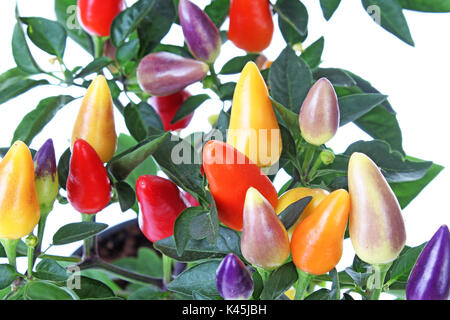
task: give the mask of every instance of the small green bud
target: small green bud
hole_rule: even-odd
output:
[[[332,164],[334,162],[335,158],[335,157],[334,153],[330,150],[323,150],[320,154],[320,160],[321,160],[323,164],[328,165]]]
[[[28,248],[29,247],[34,248],[37,244],[38,240],[37,237],[32,234],[30,234],[25,240],[25,242]]]

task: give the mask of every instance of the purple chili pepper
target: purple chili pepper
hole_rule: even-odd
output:
[[[220,295],[227,300],[246,300],[250,298],[253,292],[254,286],[252,277],[245,265],[235,254],[230,253],[223,259],[216,272],[216,286]]]
[[[443,225],[438,230],[424,248],[419,256],[407,282],[406,295],[407,300],[448,300],[450,296],[450,234],[447,226]]]
[[[180,22],[187,45],[190,51],[195,58],[210,64],[214,62],[220,52],[221,42],[219,31],[206,13],[202,11],[199,7],[188,0],[180,0],[178,8]]]

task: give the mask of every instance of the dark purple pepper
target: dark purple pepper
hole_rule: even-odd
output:
[[[448,300],[450,297],[450,234],[447,226],[443,225],[438,230],[424,248],[419,256],[407,282],[406,295],[407,300]]]
[[[188,0],[180,0],[178,8],[180,22],[187,45],[190,51],[195,58],[203,61],[211,65],[215,60],[220,52],[221,42],[219,31],[212,21],[210,19],[206,13],[202,11],[199,7]]]
[[[48,139],[42,146],[35,155],[34,159],[35,167],[35,174],[36,178],[40,178],[50,176],[54,179],[56,175],[57,171],[57,167],[54,147],[52,139]]]
[[[243,262],[234,254],[230,253],[223,259],[216,272],[216,286],[219,293],[225,300],[245,300],[250,298],[253,292],[254,284],[250,273]]]

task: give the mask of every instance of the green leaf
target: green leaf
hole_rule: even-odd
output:
[[[57,22],[43,18],[37,17],[29,17],[25,18],[20,18],[23,23],[28,24],[27,33],[32,42],[38,47],[48,53],[52,55],[56,56],[61,59],[63,57],[66,45],[67,33],[63,26]]]
[[[332,285],[329,299],[332,300],[340,300],[340,290],[339,277],[338,273],[334,267],[329,273],[330,276],[332,280]]]
[[[420,254],[426,245],[428,243],[426,242],[416,247],[410,248],[411,247],[404,248],[402,252],[398,258],[394,262],[388,272],[388,277],[389,281],[396,281],[407,282],[410,274]]]
[[[128,300],[160,300],[162,294],[160,289],[155,286],[153,286],[149,285],[141,288],[132,293],[128,298]]]
[[[9,287],[19,274],[17,272],[14,267],[8,264],[0,264],[0,290]]]
[[[387,99],[387,96],[379,94],[368,94],[364,93],[360,94],[349,95],[339,98],[340,120],[340,127],[350,122],[352,122],[358,119],[362,116],[367,113]]]
[[[68,279],[68,274],[65,269],[54,260],[50,259],[42,259],[36,267],[36,272],[33,273],[34,276],[38,278],[43,280],[60,281],[64,281]]]
[[[74,77],[75,78],[82,78],[87,76],[93,73],[97,73],[101,71],[104,68],[109,65],[114,61],[108,57],[100,57],[95,59],[77,73]]]
[[[16,256],[19,257],[27,256],[27,253],[28,249],[25,243],[21,240],[20,240],[16,248]],[[7,256],[5,252],[4,248],[0,243],[0,258],[6,258]]]
[[[237,232],[225,227],[219,226],[219,233],[218,238],[215,244],[212,244],[205,239],[201,240],[197,240],[191,239],[187,244],[182,255],[180,257],[177,253],[177,249],[173,236],[160,240],[154,243],[155,248],[168,256],[177,260],[178,261],[187,262],[196,261],[204,259],[222,258],[229,253],[234,253],[237,255],[241,256],[240,247],[240,237]]]
[[[190,233],[192,237],[196,240],[201,240],[206,238],[209,243],[214,244],[217,240],[219,233],[219,223],[217,211],[214,201],[210,193],[208,192],[208,199],[211,204],[211,210],[200,214],[193,217],[192,221],[190,225]]]
[[[278,268],[272,272],[263,289],[260,296],[260,300],[276,300],[293,285],[294,285],[298,278],[297,270],[295,266],[291,261]]]
[[[362,0],[363,7],[376,23],[380,25],[385,29],[399,38],[408,44],[414,47],[414,42],[411,36],[409,28],[406,20],[403,14],[401,6],[398,1],[386,0]]]
[[[71,154],[70,146],[61,156],[58,162],[57,171],[58,169],[58,175],[59,185],[65,190],[66,190],[66,186],[69,170]]]
[[[307,64],[301,58],[300,59],[290,47],[286,47],[279,56],[273,63],[270,69],[269,78],[270,91],[273,98],[287,108],[298,114],[302,103],[312,85],[312,74]]]
[[[131,208],[136,204],[136,195],[134,189],[126,182],[120,181],[115,184],[116,193],[117,191],[120,207],[122,212],[125,212]]]
[[[16,63],[19,69],[29,74],[38,74],[43,72],[41,68],[37,64],[32,55],[26,41],[25,35],[22,29],[20,22],[17,22],[13,33],[12,42],[12,46],[13,56]]]
[[[226,82],[228,83],[223,83],[219,88],[219,96],[221,100],[232,100],[236,85],[236,83],[234,82]]]
[[[332,16],[340,4],[341,2],[341,0],[320,0],[320,3],[322,10],[324,18],[328,21]]]
[[[292,135],[292,137],[297,138],[301,136],[298,119],[298,114],[297,114],[283,106],[283,105],[274,100],[271,96],[270,98],[275,108],[275,109],[285,123],[287,127]]]
[[[139,44],[139,40],[137,39],[132,39],[127,42],[123,43],[116,51],[115,57],[120,65],[124,65],[126,62],[130,61],[135,58],[138,54],[140,46]]]
[[[327,289],[322,288],[312,293],[305,298],[305,300],[329,300],[330,295],[331,291]]]
[[[137,272],[152,277],[159,278],[163,278],[163,264],[161,259],[155,250],[148,248],[143,247],[138,250],[137,267]]]
[[[291,204],[278,215],[279,218],[287,230],[288,230],[297,222],[304,210],[308,205],[312,199],[313,198],[309,196],[304,198],[303,198]]]
[[[229,11],[230,4],[230,0],[213,0],[210,4],[206,6],[204,10],[211,20],[216,26],[219,29],[224,22],[228,15]]]
[[[260,54],[249,53],[248,55],[242,56],[233,57],[233,58],[226,62],[219,73],[224,75],[240,73],[246,64],[251,61],[255,62],[259,55]]]
[[[367,281],[372,274],[373,273],[367,272],[358,272],[354,270],[351,268],[346,268],[345,271],[354,281],[359,287],[364,289],[366,287]]]
[[[153,108],[152,106],[144,102],[140,102],[140,103],[136,105],[131,103],[124,108],[124,114],[125,122],[132,136],[138,141],[142,141],[149,135],[150,131],[156,129],[161,131],[164,130],[162,122],[160,117]]]
[[[16,97],[25,92],[35,87],[40,85],[44,85],[50,83],[46,80],[36,80],[28,79],[28,74],[23,72],[18,68],[14,68],[7,71],[0,75],[0,104],[4,103],[11,99]]]
[[[24,295],[27,299],[32,300],[74,300],[74,297],[65,290],[50,282],[46,281],[34,281],[28,283],[25,288]]]
[[[59,110],[64,106],[74,100],[74,97],[66,95],[56,96],[47,98],[39,102],[38,106],[24,117],[21,122],[16,129],[13,136],[12,143],[18,140],[22,141],[29,145],[37,134],[50,122]]]
[[[275,9],[281,19],[283,20],[301,36],[305,36],[307,32],[308,18],[308,13],[306,7],[300,1],[282,0],[278,0],[275,5]]]
[[[54,234],[53,239],[53,245],[61,245],[66,244],[85,239],[99,233],[108,227],[108,225],[103,223],[83,222],[77,223],[71,223],[66,225],[62,227]]]
[[[201,294],[196,291],[193,291],[192,294],[194,300],[215,300],[211,298]]]
[[[288,22],[279,17],[278,18],[278,25],[282,35],[285,41],[289,46],[293,46],[299,43],[301,44],[301,43],[305,41],[307,37],[307,33],[303,35],[299,34]]]
[[[180,213],[175,222],[174,227],[174,234],[173,236],[176,247],[176,251],[178,256],[182,256],[187,245],[191,238],[191,227],[193,219],[201,214],[207,212],[203,208],[199,207],[188,207]]]
[[[450,0],[398,0],[402,8],[412,10],[424,12],[450,12]]]
[[[81,299],[91,299],[89,298],[103,299],[112,297],[116,297],[114,293],[107,285],[100,281],[84,276],[80,276],[80,284],[79,288],[74,288],[73,290],[77,295]]]
[[[315,69],[321,62],[321,57],[323,52],[324,46],[324,37],[321,37],[312,44],[302,52],[301,57],[305,62],[309,65],[310,69]]]
[[[356,84],[355,80],[344,71],[345,70],[334,68],[318,68],[314,71],[313,75],[313,79],[317,80],[323,77],[327,78],[334,86],[343,87],[351,87],[356,85]]]
[[[204,102],[209,99],[210,99],[210,96],[206,94],[199,94],[197,95],[191,96],[187,99],[183,103],[177,111],[172,120],[171,121],[172,124],[175,123],[180,120],[183,119],[191,114]]]
[[[212,260],[196,265],[186,270],[167,285],[168,290],[188,295],[192,295],[193,291],[209,297],[218,297],[220,296],[216,288],[216,271],[221,261],[217,260]]]

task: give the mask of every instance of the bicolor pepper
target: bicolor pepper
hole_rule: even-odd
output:
[[[80,22],[84,30],[93,35],[101,37],[105,37],[110,35],[111,24],[116,16],[124,9],[125,5],[124,0],[77,0],[77,14]]]
[[[203,61],[208,64],[212,64],[216,59],[220,51],[221,43],[222,43],[219,32],[217,28],[205,12],[202,11],[199,7],[188,0],[180,0],[178,6],[179,17],[185,40],[189,50],[196,59]]]
[[[112,159],[117,147],[117,136],[115,128],[114,116],[112,99],[110,89],[104,76],[100,75],[92,81],[82,102],[73,130],[71,142],[73,147],[76,140],[82,139],[89,143],[96,151],[102,162],[107,162]]]
[[[183,90],[167,96],[154,96],[150,97],[149,102],[152,107],[156,110],[159,115],[161,119],[163,124],[164,130],[169,131],[181,130],[187,127],[193,118],[194,112],[184,118],[172,124],[171,122],[175,115],[178,110],[186,100],[190,97],[190,92]]]
[[[173,230],[176,219],[181,212],[189,206],[189,202],[184,198],[177,185],[167,179],[152,175],[144,175],[139,177],[136,183],[136,192],[138,201],[141,209],[138,220],[140,229],[143,233],[151,242],[155,242],[173,235]]]
[[[377,166],[366,154],[356,152],[351,155],[348,167],[348,184],[351,201],[351,209],[349,227],[349,232],[352,244],[356,253],[360,259],[370,264],[377,265],[382,265],[390,263],[398,257],[405,244],[406,238],[406,233],[399,203],[392,190]]]
[[[35,178],[33,160],[30,151],[25,143],[16,140],[0,163],[0,239],[17,240],[32,232],[35,227],[38,223],[40,218],[40,208],[35,186]]]
[[[250,161],[246,156],[230,145],[221,141],[211,140],[204,145],[203,152],[203,169],[209,183],[209,188],[214,198],[217,208],[220,221],[230,228],[240,231],[243,226],[243,211],[246,194],[249,188],[253,187],[259,191],[275,209],[278,199],[277,192],[269,178],[264,174],[258,166]]]
[[[283,224],[276,214],[272,206],[259,191],[250,186],[246,194],[243,217],[243,227],[241,237],[241,250],[244,258],[255,266],[268,270],[272,270],[280,266],[286,261],[290,254],[289,241],[289,236]]]
[[[321,145],[329,141],[336,134],[340,121],[340,113],[337,96],[333,86],[329,80],[325,78],[321,78],[315,83],[309,91],[302,105],[299,116],[299,124],[302,136],[308,143],[315,145]]]
[[[243,69],[235,89],[233,99],[229,128],[227,135],[227,142],[235,148],[246,155],[249,159],[260,167],[269,167],[278,161],[281,155],[282,149],[282,143],[280,130],[278,124],[269,95],[267,87],[262,76],[254,62],[248,62]]]
[[[246,0],[231,0],[229,14],[230,23],[229,24],[228,39],[232,41],[237,47],[249,52],[260,52],[267,48],[271,42],[274,30],[274,26],[272,18],[272,14],[269,0],[254,0],[250,1]]]
[[[69,202],[78,212],[85,214],[94,214],[99,212],[107,206],[111,198],[111,184],[106,170],[100,158],[94,148],[87,142],[81,139],[77,139],[74,144],[72,155],[70,160],[69,171],[66,188]]]
[[[342,257],[344,236],[348,221],[350,206],[350,196],[346,190],[340,189],[328,194],[313,211],[310,215],[303,220],[297,227],[294,232],[291,241],[291,251],[293,261],[297,268],[309,274],[318,275],[325,274],[334,268],[338,263]]]
[[[246,300],[250,298],[254,289],[254,283],[250,273],[239,257],[232,253],[229,253],[221,262],[216,272],[216,287],[220,295],[226,300]]]
[[[449,229],[446,225],[442,225],[437,231],[421,252],[411,272],[407,283],[406,292],[406,296],[407,300],[446,300],[450,299],[450,234]]]
[[[151,95],[160,96],[166,96],[180,91],[191,84],[204,79],[210,68],[206,63],[167,52],[156,52],[148,55],[143,58],[139,64],[137,71],[138,82],[142,89]]]

